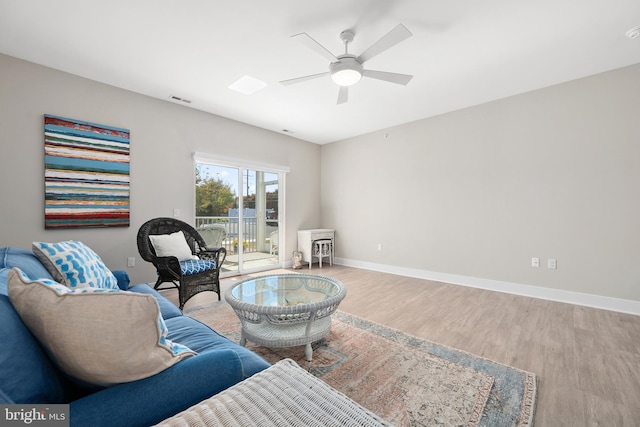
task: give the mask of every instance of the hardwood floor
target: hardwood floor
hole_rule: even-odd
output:
[[[348,293],[339,310],[399,329],[406,333],[427,339],[535,373],[538,378],[538,396],[535,420],[536,427],[557,426],[640,426],[640,317],[597,309],[423,280],[340,266],[331,266],[313,272],[338,279],[347,286]]]
[[[347,286],[348,293],[338,309],[395,328],[407,333],[534,373],[538,376],[538,395],[535,419],[535,427],[576,426],[640,426],[640,316],[631,315],[531,298],[335,265],[312,268],[311,273],[337,278]],[[234,281],[243,277],[222,280],[223,291]],[[290,270],[301,273],[308,270]]]

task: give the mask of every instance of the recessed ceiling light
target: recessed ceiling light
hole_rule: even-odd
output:
[[[229,89],[242,93],[246,95],[250,95],[262,89],[268,85],[264,82],[255,78],[245,75],[229,86]]]
[[[639,37],[640,37],[640,26],[638,27],[633,28],[626,32],[626,36],[631,39],[635,39]]]

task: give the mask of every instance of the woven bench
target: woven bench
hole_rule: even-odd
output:
[[[391,426],[391,425],[300,367],[292,359],[285,359],[263,371],[202,402],[162,422],[157,426],[170,427],[203,426],[244,426],[259,425],[321,427],[333,426],[337,427],[352,426],[365,427],[372,426]]]

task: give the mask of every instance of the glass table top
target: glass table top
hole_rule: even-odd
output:
[[[341,283],[333,279],[315,275],[295,274],[287,275],[274,275],[258,277],[242,281],[230,289],[230,295],[237,300],[247,303],[263,306],[275,306],[279,307],[318,303],[340,294],[344,287]]]

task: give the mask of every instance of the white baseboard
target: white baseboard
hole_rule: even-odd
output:
[[[335,264],[392,274],[472,287],[530,297],[578,305],[636,315],[640,315],[640,301],[630,300],[549,288],[500,281],[438,272],[365,262],[341,258],[337,258],[333,260]]]

